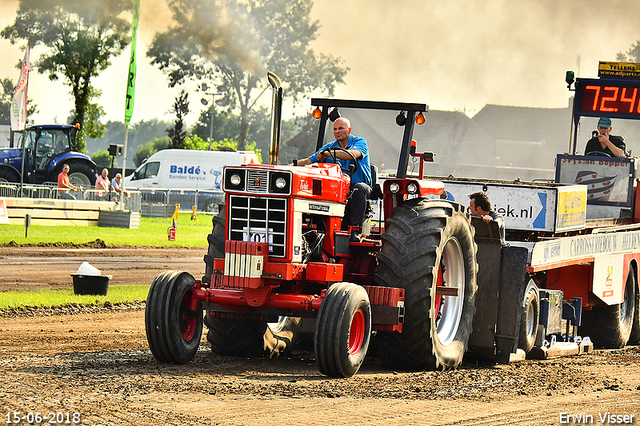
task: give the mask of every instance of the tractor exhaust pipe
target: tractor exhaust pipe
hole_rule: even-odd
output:
[[[280,138],[282,111],[283,91],[279,77],[275,74],[271,72],[268,72],[268,79],[273,89],[272,96],[271,134],[269,148],[269,165],[278,165]]]

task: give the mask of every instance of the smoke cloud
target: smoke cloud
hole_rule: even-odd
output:
[[[161,31],[167,28],[176,28],[182,36],[195,40],[198,44],[203,54],[211,58],[222,58],[245,69],[255,75],[264,76],[266,72],[263,62],[258,53],[258,41],[254,36],[247,17],[239,11],[234,11],[224,6],[219,2],[207,0],[192,0],[187,7],[178,7],[178,22],[174,22],[174,16],[169,10],[156,16],[153,12],[149,13],[151,20],[146,26],[144,21],[141,23],[141,31]],[[140,16],[144,16],[145,6],[147,11],[166,8],[155,3],[151,0],[145,0],[142,5],[143,11]],[[149,38],[153,38],[153,33]]]
[[[477,1],[473,0],[427,1],[398,0],[391,2],[380,0],[356,0],[340,4],[340,17],[350,17],[350,25],[336,18],[335,8],[317,0],[311,15],[322,23],[316,49],[341,56],[352,70],[346,77],[346,86],[338,86],[337,96],[426,102],[436,109],[479,109],[487,103],[539,107],[565,107],[569,96],[564,79],[564,72],[570,69],[583,76],[596,76],[598,60],[615,61],[617,52],[627,50],[640,36],[637,19],[640,14],[640,2],[581,0],[526,0],[515,2],[508,0]]]
[[[353,0],[337,4],[321,0],[316,0],[310,18],[321,21],[319,36],[312,46],[316,52],[340,56],[351,70],[346,77],[346,84],[336,86],[335,97],[346,98],[426,102],[432,109],[460,110],[472,115],[486,104],[555,108],[565,107],[571,94],[564,83],[564,72],[570,69],[584,77],[596,77],[598,60],[615,61],[617,52],[628,50],[640,37],[637,19],[640,14],[640,2],[624,0],[597,1],[593,0],[524,0],[517,2],[506,0],[450,0],[445,2],[432,0]],[[147,62],[142,50],[149,46],[155,33],[171,27],[172,15],[164,0],[141,0],[139,75],[134,121],[164,117],[175,96],[175,90],[167,88],[166,76]],[[33,73],[29,93],[42,111],[37,120],[48,121],[57,116],[63,120],[70,106],[68,88]],[[128,55],[126,51],[96,82],[103,92],[101,100],[109,119],[122,120]],[[1,64],[0,75],[14,79],[19,75],[15,65],[24,55],[24,51],[0,39],[0,50],[8,60]],[[248,49],[236,53],[227,41],[228,55],[252,70],[260,70],[260,58]],[[14,21],[18,0],[0,0],[0,24],[3,28]],[[202,45],[215,38],[208,18],[202,20],[197,32],[203,34]],[[296,112],[300,114],[310,106],[308,100],[302,100]],[[212,43],[211,54],[223,54],[223,48]],[[234,32],[225,32],[226,39],[235,41]],[[242,21],[226,17],[231,24],[241,25]],[[196,119],[198,114],[190,114],[190,119]],[[245,48],[245,39],[239,45]]]

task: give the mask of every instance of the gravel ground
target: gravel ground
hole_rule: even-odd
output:
[[[598,351],[582,356],[490,366],[468,363],[454,371],[402,372],[383,369],[375,358],[368,358],[358,374],[352,378],[340,380],[330,379],[318,373],[312,352],[294,351],[290,356],[273,360],[224,357],[213,354],[204,339],[194,361],[186,365],[166,365],[157,363],[148,350],[144,328],[144,310],[139,306],[98,307],[88,312],[81,310],[38,312],[16,315],[5,314],[0,320],[0,400],[6,412],[79,413],[83,424],[125,425],[186,424],[310,424],[349,424],[354,422],[369,424],[487,424],[548,425],[561,424],[561,413],[592,415],[597,423],[599,414],[640,415],[640,346],[614,351]]]
[[[587,355],[493,366],[467,361],[461,368],[452,371],[418,372],[391,371],[382,367],[376,358],[369,357],[355,377],[336,381],[318,373],[312,352],[294,351],[290,356],[277,359],[247,359],[214,355],[204,337],[194,361],[186,365],[158,364],[149,351],[144,328],[144,303],[85,307],[32,308],[0,311],[0,399],[4,421],[13,420],[14,411],[24,415],[42,413],[43,423],[78,419],[85,425],[219,424],[224,425],[341,424],[507,425],[612,424],[610,414],[620,423],[626,419],[640,425],[640,346],[614,351],[599,350]],[[0,247],[0,291],[12,289],[63,288],[71,285],[70,275],[82,260],[89,260],[125,284],[149,283],[159,273],[167,269],[185,269],[196,275],[201,273],[203,249],[180,249],[158,250],[68,247]],[[585,421],[571,421],[571,415],[587,416]]]

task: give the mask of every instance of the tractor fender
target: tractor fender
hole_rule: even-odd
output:
[[[57,169],[60,165],[70,161],[85,163],[91,167],[95,171],[97,170],[97,166],[91,159],[89,156],[76,152],[67,152],[60,154],[51,160],[47,171],[50,175],[52,171]]]

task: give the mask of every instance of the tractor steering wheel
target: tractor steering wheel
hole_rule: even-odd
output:
[[[333,159],[334,163],[339,165],[342,171],[345,172],[345,171],[342,167],[341,162],[340,164],[337,160],[336,154],[336,151],[340,151],[344,152],[349,155],[356,165],[356,166],[353,170],[349,170],[349,176],[352,177],[357,169],[357,160],[353,154],[349,151],[346,149],[339,147],[331,147],[333,148],[328,148],[322,151],[321,153],[328,152]]]
[[[592,151],[588,153],[587,152],[586,156],[600,156],[611,157],[613,156],[608,153],[600,151]]]

